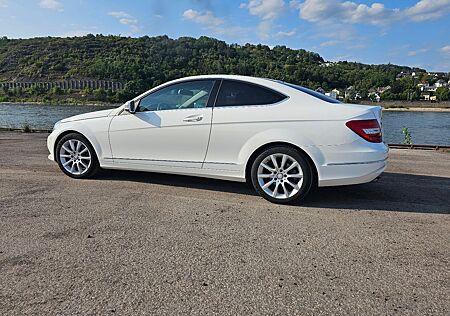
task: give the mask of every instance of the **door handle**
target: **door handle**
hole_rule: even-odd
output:
[[[184,122],[198,122],[202,120],[203,119],[203,115],[193,115],[189,116],[183,119]]]

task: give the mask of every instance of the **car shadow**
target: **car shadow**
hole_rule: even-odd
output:
[[[303,206],[322,208],[333,208],[351,210],[370,210],[445,214],[450,214],[450,178],[441,177],[385,172],[380,179],[376,182],[365,184],[348,186],[320,188],[316,190],[303,202]]]
[[[368,210],[446,214],[450,214],[450,178],[430,176],[385,172],[377,182],[359,185],[318,188],[312,191],[307,198],[298,203],[299,207],[328,208],[348,210]],[[108,170],[100,174],[97,178],[98,180],[129,181],[198,189],[247,195],[257,195],[251,186],[244,183],[186,176],[132,171],[124,171]]]

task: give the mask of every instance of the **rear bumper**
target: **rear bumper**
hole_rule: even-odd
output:
[[[319,180],[319,187],[332,186],[348,185],[366,183],[370,182],[379,177],[381,173],[385,170],[386,166],[386,160],[381,162],[370,164],[362,164],[358,165],[354,164],[345,165],[333,166],[326,167],[326,173],[331,177]]]
[[[371,182],[378,177],[385,169],[387,165],[388,152],[388,148],[385,144],[366,144],[362,147],[355,147],[353,143],[351,148],[341,147],[324,153],[327,162],[321,165],[318,171],[319,175],[318,185],[321,187],[358,184]]]

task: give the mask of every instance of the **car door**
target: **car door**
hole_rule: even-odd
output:
[[[113,158],[115,164],[153,165],[175,167],[201,168],[205,157],[209,139],[212,115],[212,106],[218,86],[214,80],[192,80],[173,84],[162,88],[147,95],[136,101],[137,105],[136,111],[133,115],[125,111],[112,119],[109,131],[110,141]]]
[[[278,120],[279,113],[277,112],[276,105],[287,98],[287,96],[264,86],[245,81],[224,79],[221,84],[220,88],[214,108],[211,135],[207,155],[203,167],[206,169],[217,169],[233,171],[242,171],[242,159],[245,157],[240,157],[241,150],[249,140],[259,133],[266,131],[274,127],[274,122]]]

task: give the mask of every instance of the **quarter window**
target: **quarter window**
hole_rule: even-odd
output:
[[[326,102],[331,103],[341,103],[340,101],[331,97],[327,96],[323,94],[307,88],[289,83],[277,80],[276,82],[278,82],[285,85],[300,91],[307,94],[311,96],[319,99]]]
[[[286,98],[285,96],[279,93],[261,86],[240,81],[224,80],[222,83],[216,104],[216,106],[232,106],[255,105],[265,105],[279,102]]]
[[[202,108],[207,107],[208,101],[215,82],[214,80],[199,80],[197,81],[191,81],[174,84],[156,91],[142,98],[139,103],[138,110],[140,112],[178,109],[197,108]]]

